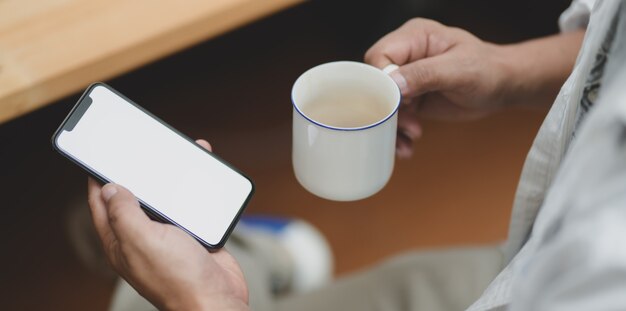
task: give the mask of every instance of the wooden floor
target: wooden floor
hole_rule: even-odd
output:
[[[534,111],[510,111],[474,123],[449,123],[424,121],[424,136],[415,147],[415,156],[410,160],[397,162],[392,180],[384,190],[372,198],[352,203],[335,203],[314,197],[299,186],[292,173],[290,157],[291,106],[289,92],[294,79],[306,69],[323,62],[342,59],[359,60],[366,47],[385,29],[363,27],[357,34],[354,27],[339,28],[331,19],[321,24],[328,4],[323,2],[299,7],[108,82],[114,87],[188,135],[209,140],[217,153],[250,175],[257,183],[257,192],[247,212],[299,217],[311,222],[327,236],[336,257],[336,271],[338,275],[361,269],[401,251],[467,244],[497,243],[505,238],[513,195],[525,154],[545,113]],[[106,310],[112,287],[112,281],[83,267],[76,257],[67,236],[67,214],[78,205],[85,208],[85,174],[51,150],[49,138],[76,99],[75,95],[41,110],[0,126],[0,203],[3,213],[0,240],[3,249],[0,261],[0,303],[5,310]],[[493,40],[517,38],[555,30],[556,8],[545,18],[552,25],[537,30],[537,20],[524,31],[512,26],[493,29],[486,21],[503,22],[500,11],[474,11],[452,7],[448,18]],[[510,11],[511,16],[522,16],[512,22],[524,23],[524,15],[534,12],[528,7],[526,11]],[[481,25],[467,19],[466,15],[484,13]]]

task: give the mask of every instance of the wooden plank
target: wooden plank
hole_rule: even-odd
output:
[[[300,0],[133,0],[62,0],[37,1],[5,0],[0,2],[0,124],[83,88],[92,81],[105,80],[280,10],[304,1]]]

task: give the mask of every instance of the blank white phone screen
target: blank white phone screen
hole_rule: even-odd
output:
[[[99,85],[88,94],[93,101],[72,131],[65,130],[57,136],[56,146],[76,160],[97,172],[108,180],[126,187],[145,203],[211,245],[217,245],[222,239],[252,191],[252,185],[249,180],[177,134],[107,88]]]

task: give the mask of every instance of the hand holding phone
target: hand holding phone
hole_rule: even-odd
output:
[[[190,236],[176,227],[152,221],[142,211],[135,196],[120,185],[108,184],[103,187],[90,177],[88,187],[90,208],[95,226],[109,261],[113,268],[144,297],[160,310],[247,310],[248,292],[244,276],[236,260],[224,249],[208,252]]]
[[[251,180],[228,164],[105,84],[97,83],[89,87],[53,136],[53,147],[102,182],[120,184],[132,192],[146,212],[157,219],[176,225],[195,238],[207,248],[217,248],[222,247],[255,189]]]

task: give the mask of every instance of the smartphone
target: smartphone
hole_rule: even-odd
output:
[[[124,186],[136,196],[143,209],[153,218],[180,227],[209,249],[222,247],[254,193],[253,181],[231,165],[199,145],[106,84],[96,83],[89,86],[52,137],[53,148],[103,183],[111,182]]]

